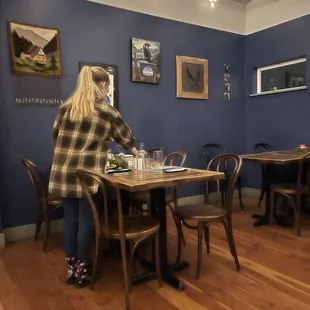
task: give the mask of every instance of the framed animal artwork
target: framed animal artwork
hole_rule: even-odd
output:
[[[177,98],[198,99],[208,99],[208,60],[197,58],[188,57],[182,56],[176,56],[176,60]]]
[[[135,38],[131,38],[132,70],[132,81],[137,82],[156,84],[160,84],[160,43],[141,39]]]
[[[87,65],[90,66],[97,66],[101,67],[109,74],[110,82],[109,91],[106,98],[106,102],[111,105],[117,109],[119,109],[118,87],[118,69],[116,65],[110,64],[106,64],[94,62],[80,61],[79,64],[79,70],[81,70],[83,66]]]
[[[42,76],[51,77],[58,77],[62,75],[62,67],[60,49],[59,30],[56,28],[52,28],[32,25],[18,22],[8,21],[8,27],[13,67],[14,73],[21,74]]]

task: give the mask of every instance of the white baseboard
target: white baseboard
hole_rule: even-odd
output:
[[[178,203],[181,207],[181,205],[192,204],[197,204],[204,203],[204,195],[194,195],[196,196],[192,196],[180,198],[178,199]],[[258,199],[260,196],[260,190],[252,188],[242,188],[242,195],[243,197],[256,198]],[[215,193],[211,193],[210,196],[210,201],[215,200],[216,196],[216,194]],[[234,197],[238,197],[238,192],[236,189],[234,192]]]
[[[5,246],[5,241],[8,242],[16,241],[34,237],[35,228],[35,224],[26,225],[10,228],[4,229],[2,234],[0,232],[0,248]],[[178,200],[179,205],[192,204],[199,204],[204,202],[204,195],[194,195],[196,196],[183,197]],[[243,197],[259,198],[260,190],[255,189],[251,188],[243,188],[242,193]],[[51,233],[58,233],[62,231],[63,225],[63,219],[57,220],[52,222],[51,227]],[[210,197],[211,200],[215,198],[215,194],[211,194]],[[236,198],[238,194],[235,189],[234,196]],[[43,231],[43,224],[42,226],[41,234]]]
[[[0,249],[5,247],[5,234],[4,233],[0,233]]]
[[[35,229],[36,225],[34,224],[28,224],[30,225],[26,225],[9,228],[3,230],[6,238],[6,242],[9,242],[32,238],[34,237]],[[58,233],[62,231],[63,225],[63,219],[59,219],[61,220],[56,220],[51,223],[51,233]],[[42,224],[41,234],[43,233],[44,229],[44,224]]]

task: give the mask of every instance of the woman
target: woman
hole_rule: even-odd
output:
[[[135,140],[129,127],[122,119],[120,113],[110,105],[104,102],[109,89],[109,77],[105,70],[100,67],[94,67],[84,66],[79,75],[76,88],[73,94],[60,108],[53,127],[54,156],[49,183],[49,193],[64,198],[63,204],[64,210],[64,243],[66,259],[68,266],[66,281],[69,285],[74,283],[79,287],[85,287],[90,281],[90,268],[89,253],[92,240],[93,222],[92,211],[79,183],[76,176],[76,169],[81,168],[89,169],[96,172],[104,172],[107,154],[112,138],[118,143],[136,155]],[[98,185],[94,183],[88,183],[89,187],[93,195],[98,192]]]

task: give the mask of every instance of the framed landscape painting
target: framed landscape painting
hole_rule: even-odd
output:
[[[137,82],[141,82],[155,84],[159,84],[160,80],[160,43],[141,39],[136,38],[132,38],[132,48],[131,52],[132,56],[132,81]]]
[[[57,77],[62,75],[62,69],[60,49],[59,30],[56,28],[50,28],[9,21],[8,24],[9,38],[10,42],[13,67],[14,72],[18,74],[26,74],[51,77]]]
[[[81,70],[83,66],[87,65],[88,66],[97,66],[101,67],[109,74],[110,84],[109,91],[106,98],[106,102],[111,105],[117,109],[119,109],[118,86],[118,70],[116,65],[99,63],[95,62],[80,61],[79,64],[79,70]]]
[[[197,58],[181,56],[176,56],[176,66],[177,94],[177,98],[198,99],[208,99],[208,60]]]

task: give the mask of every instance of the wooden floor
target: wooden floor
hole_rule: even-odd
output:
[[[296,238],[294,230],[273,226],[253,228],[251,214],[256,209],[257,201],[253,199],[245,199],[246,213],[241,213],[236,203],[233,220],[235,238],[242,272],[237,273],[228,249],[223,229],[220,225],[211,228],[211,256],[204,255],[201,280],[195,280],[194,271],[196,260],[196,233],[185,230],[188,244],[183,256],[194,266],[179,273],[179,277],[188,285],[184,292],[178,292],[167,286],[160,290],[156,281],[134,287],[131,301],[132,309],[143,310],[151,309],[170,310],[174,309],[195,310],[207,309],[212,310],[234,309],[238,310],[263,309],[295,310],[310,309],[310,226],[303,229],[303,238]],[[42,310],[46,309],[65,310],[76,309],[91,310],[103,309],[110,310],[124,309],[123,279],[120,264],[110,258],[105,258],[102,264],[102,277],[93,291],[87,289],[79,290],[63,283],[65,268],[60,235],[55,235],[51,243],[49,252],[45,255],[41,249],[41,241],[36,243],[32,240],[21,241],[11,245],[0,252],[0,310]],[[173,260],[175,254],[176,232],[170,218],[169,225],[169,251]]]

